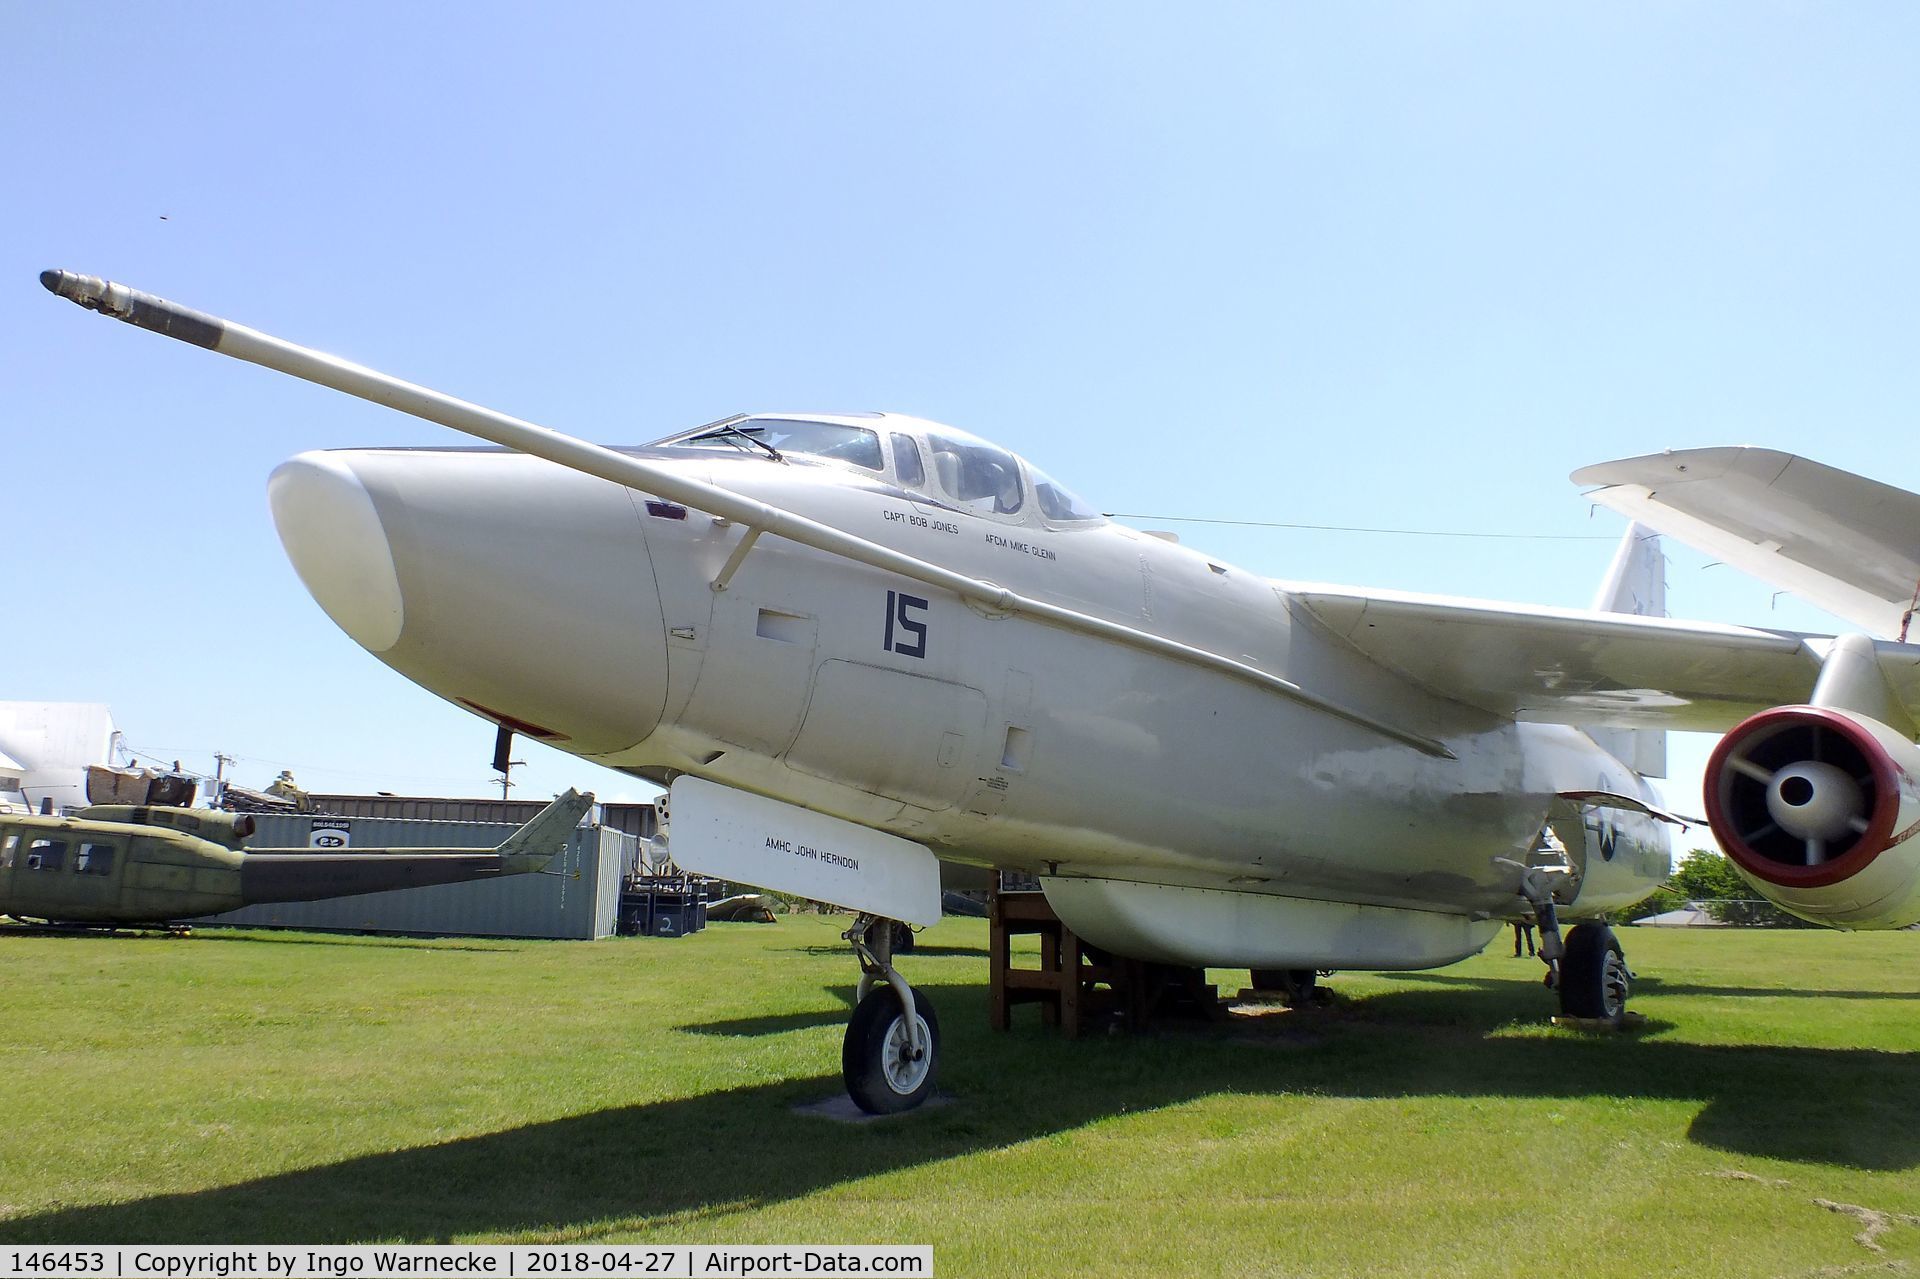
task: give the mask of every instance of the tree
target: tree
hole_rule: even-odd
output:
[[[1764,927],[1811,927],[1807,923],[1764,900],[1728,858],[1713,850],[1695,849],[1688,852],[1668,880],[1648,902],[1654,913],[1682,908],[1689,902],[1700,903],[1713,917],[1725,923]]]

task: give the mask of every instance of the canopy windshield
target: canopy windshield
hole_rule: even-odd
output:
[[[896,483],[959,509],[1016,523],[1094,523],[1105,519],[1099,511],[1049,476],[1001,447],[962,430],[893,417],[870,428],[856,423],[742,415],[675,434],[657,442],[656,447],[754,455],[770,460],[823,460],[886,475],[890,446]]]
[[[663,447],[810,457],[846,463],[877,472],[885,469],[879,436],[874,430],[849,424],[772,418],[742,417],[704,426],[660,441]]]

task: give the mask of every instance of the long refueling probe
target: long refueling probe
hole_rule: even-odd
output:
[[[989,613],[1018,615],[1224,674],[1441,759],[1457,758],[1444,743],[1315,693],[1257,666],[1127,625],[1034,599],[680,473],[263,333],[97,277],[50,269],[39,274],[46,289],[83,307],[157,333],[335,389],[506,447],[739,523],[747,530],[734,555],[734,567],[759,535],[768,533],[948,591]]]

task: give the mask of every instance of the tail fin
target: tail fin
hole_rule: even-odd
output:
[[[500,855],[504,874],[539,870],[564,850],[567,840],[596,799],[592,792],[583,793],[571,789],[556,799],[494,850]]]
[[[1666,562],[1657,531],[1636,522],[1629,525],[1592,606],[1594,610],[1650,617],[1667,617],[1665,568]],[[1644,776],[1665,777],[1667,769],[1666,731],[1657,729],[1625,729],[1595,728],[1588,733],[1600,746]]]

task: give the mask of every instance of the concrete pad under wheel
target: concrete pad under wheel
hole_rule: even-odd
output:
[[[1642,1029],[1646,1021],[1645,1015],[1637,1012],[1629,1011],[1623,1014],[1621,1022],[1617,1024],[1606,1019],[1573,1017],[1564,1015],[1556,1015],[1551,1018],[1551,1024],[1556,1027],[1593,1031],[1617,1032]]]
[[[792,1107],[794,1113],[823,1118],[836,1122],[851,1124],[865,1124],[903,1118],[951,1104],[952,1098],[943,1094],[936,1093],[914,1109],[894,1115],[874,1115],[861,1110],[848,1095],[840,1094],[817,1102],[798,1104]]]

